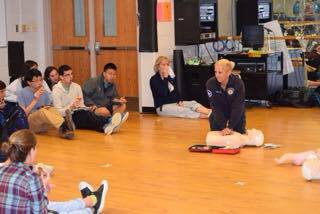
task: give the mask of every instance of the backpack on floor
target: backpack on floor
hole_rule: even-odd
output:
[[[1,142],[7,141],[10,135],[14,132],[21,129],[28,129],[29,127],[27,117],[24,111],[18,104],[9,102],[6,102],[6,104],[4,108],[0,113],[0,124]]]
[[[290,106],[300,108],[312,107],[315,105],[312,96],[314,92],[314,90],[309,88],[302,87],[300,88],[291,88],[283,90],[281,93],[279,93],[276,99],[276,103],[277,103],[282,106]]]

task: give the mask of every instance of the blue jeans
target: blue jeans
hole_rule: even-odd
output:
[[[87,208],[82,200],[83,199],[77,198],[79,199],[76,199],[64,202],[55,202],[49,201],[48,206],[47,204],[47,209],[50,210],[58,212],[60,214],[89,214],[93,213],[93,210],[91,208]]]

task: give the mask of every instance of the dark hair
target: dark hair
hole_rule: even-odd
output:
[[[51,90],[52,90],[52,88],[54,84],[51,82],[50,77],[50,73],[54,70],[58,71],[58,69],[56,67],[52,66],[48,66],[45,70],[44,75],[44,79]]]
[[[27,71],[24,77],[24,82],[25,80],[26,86],[30,85],[27,83],[28,81],[31,82],[34,76],[35,77],[41,76],[42,78],[42,75],[40,71],[36,69],[32,69],[28,71]]]
[[[6,88],[6,84],[2,81],[0,79],[0,90],[2,90]]]
[[[105,64],[104,68],[104,72],[108,70],[109,69],[117,70],[117,68],[115,64],[113,63],[109,63]]]
[[[28,60],[24,62],[26,63],[25,64],[29,69],[29,71],[32,67],[37,66],[38,68],[38,63],[32,60]]]
[[[9,138],[8,142],[3,143],[1,147],[2,152],[4,153],[6,157],[10,159],[11,162],[24,162],[26,159],[28,154],[32,148],[35,148],[36,144],[36,138],[33,132],[27,129],[23,129],[13,133]]]
[[[64,72],[69,70],[73,70],[72,69],[69,65],[61,65],[58,70],[58,72],[60,76],[64,75]]]
[[[37,62],[36,62],[32,60],[28,60],[22,65],[22,69],[20,77],[21,79],[21,84],[23,88],[27,86],[28,86],[28,85],[24,78],[26,74],[32,67],[37,66],[38,66]]]

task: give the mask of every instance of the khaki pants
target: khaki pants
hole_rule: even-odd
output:
[[[42,108],[32,113],[28,116],[28,120],[30,129],[31,130],[36,133],[38,133],[46,131],[50,126],[59,129],[62,124],[64,121],[64,119],[60,114],[54,107],[47,108],[49,109]]]

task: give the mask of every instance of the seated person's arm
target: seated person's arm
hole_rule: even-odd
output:
[[[12,102],[17,102],[17,92],[22,89],[21,83],[21,79],[19,78],[15,80],[10,84],[6,87],[6,95],[5,100]]]
[[[232,102],[231,114],[228,126],[228,128],[233,129],[235,129],[234,128],[241,118],[242,117],[245,110],[245,93],[244,84],[242,83],[240,87],[237,89],[236,94],[237,92],[236,97],[233,103]]]
[[[307,86],[310,87],[316,87],[320,86],[320,81],[316,81],[308,80],[307,82]]]
[[[60,114],[64,116],[66,110],[68,109],[73,110],[78,107],[80,107],[81,99],[80,97],[75,97],[67,106],[63,106],[62,103],[63,98],[64,100],[63,94],[59,93],[59,91],[54,89],[52,93],[53,103],[54,107],[58,110]]]
[[[155,98],[157,99],[162,103],[167,104],[171,103],[175,103],[176,101],[176,99],[177,98],[168,96],[168,94],[167,83],[166,85],[167,81],[166,80],[164,84],[162,82],[157,82],[153,80],[150,81],[150,86],[154,100]]]
[[[96,91],[95,92],[95,87],[96,87],[89,79],[87,82],[86,81],[82,87],[83,96],[84,100],[84,104],[87,106],[95,106],[95,103],[91,98]]]
[[[25,99],[25,98],[21,93],[23,89],[19,92],[18,98],[18,102],[21,108],[25,111],[26,115],[30,115],[29,114],[34,106],[36,105],[39,100],[41,96],[44,92],[44,90],[45,89],[41,88],[39,90],[34,93],[34,96],[31,102],[29,104]]]
[[[31,213],[47,213],[47,204],[48,202],[45,196],[45,194],[44,189],[39,177],[35,177],[32,179],[30,179],[29,184],[30,182],[29,187],[30,188],[29,197],[30,203]]]

